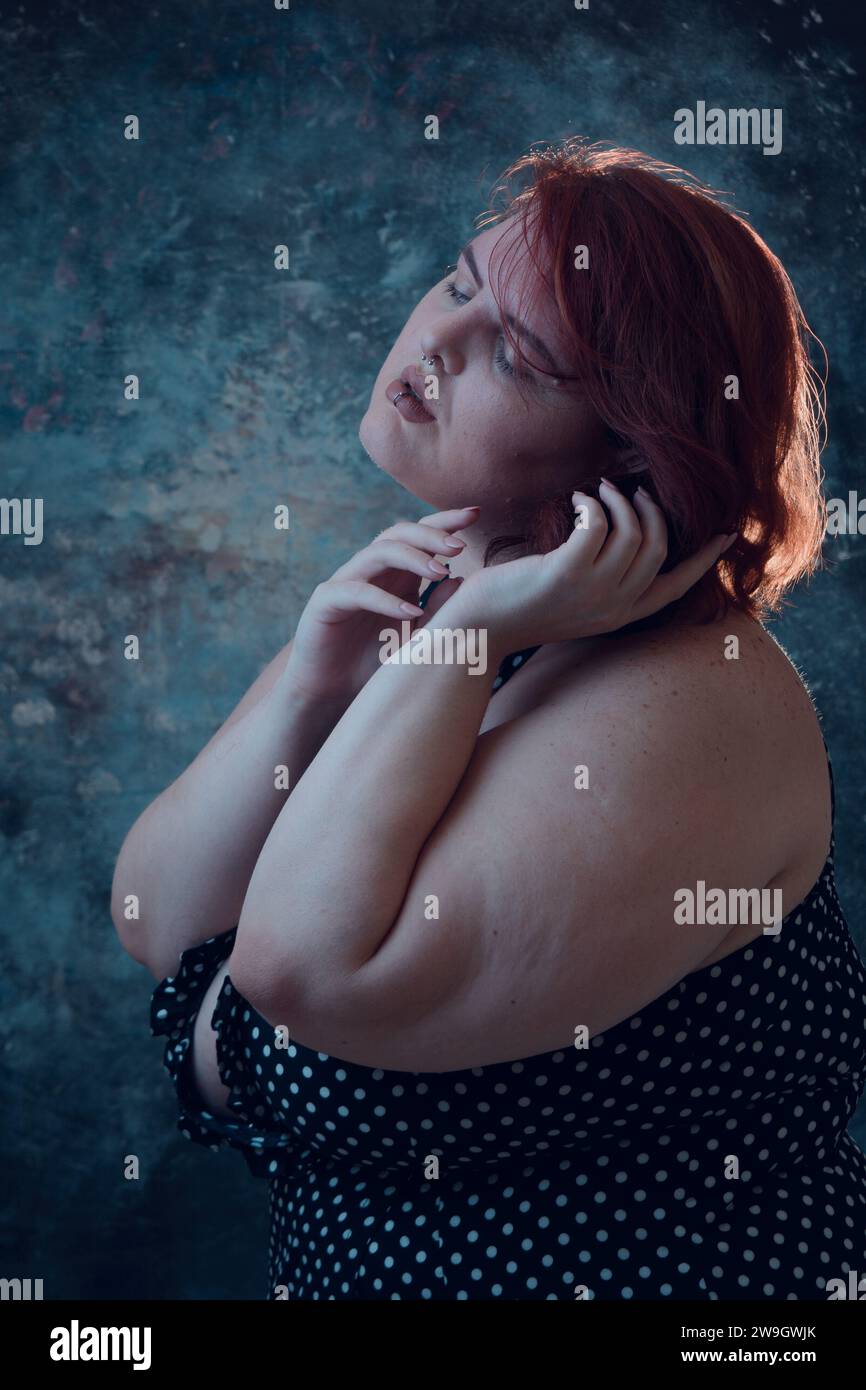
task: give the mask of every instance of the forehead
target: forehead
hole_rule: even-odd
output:
[[[513,217],[479,232],[470,242],[485,287],[497,300],[501,311],[513,315],[544,341],[556,361],[568,361],[568,343],[563,335],[560,315],[552,292],[547,282],[548,271],[543,248],[533,240],[531,226],[524,235],[522,220]],[[536,266],[533,256],[540,261],[541,269]]]

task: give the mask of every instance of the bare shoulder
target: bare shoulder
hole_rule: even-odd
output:
[[[696,730],[716,733],[718,746],[729,758],[738,748],[760,778],[782,785],[806,787],[826,780],[826,757],[817,714],[805,680],[781,645],[761,623],[736,612],[705,625],[677,625],[624,640],[616,678],[626,695],[632,683],[638,690],[661,683],[671,701],[688,701],[697,718]]]
[[[806,893],[818,876],[828,853],[831,821],[831,800],[827,759],[818,716],[804,676],[764,625],[735,611],[710,624],[679,624],[598,642],[573,671],[562,670],[556,688],[576,714],[601,701],[609,711],[611,725],[642,729],[649,740],[668,740],[682,777],[690,781],[688,763],[717,793],[726,791],[730,814],[759,825],[770,863],[777,862],[791,901]]]
[[[807,892],[819,875],[829,849],[831,802],[827,761],[818,717],[803,675],[765,626],[735,611],[709,624],[684,623],[543,649],[491,702],[481,733],[492,733],[516,720],[528,720],[540,744],[563,730],[593,730],[592,758],[611,777],[619,764],[654,764],[654,795],[663,770],[669,798],[711,796],[721,817],[740,822],[742,832],[759,831],[770,878],[782,873],[788,893]],[[636,795],[632,777],[623,779],[623,794]]]
[[[829,788],[820,730],[806,686],[782,650],[759,624],[731,617],[714,625],[678,626],[541,648],[492,698],[464,776],[418,857],[401,909],[380,947],[353,977],[352,1026],[324,1016],[320,994],[296,1024],[307,1045],[363,1064],[417,1072],[479,1066],[562,1048],[581,1021],[592,1036],[633,1015],[680,980],[763,931],[761,920],[708,922],[685,929],[675,910],[680,894],[701,882],[725,890],[780,889],[785,913],[807,894],[823,866],[829,835]],[[435,932],[420,907],[433,894],[437,912]]]
[[[581,1019],[593,1036],[637,1012],[687,975],[741,946],[764,930],[761,920],[704,923],[684,931],[674,909],[681,893],[701,882],[725,890],[780,890],[784,914],[802,900],[821,874],[829,839],[829,787],[820,729],[806,686],[782,650],[759,624],[731,616],[716,624],[664,628],[542,648],[493,698],[462,781],[419,856],[402,908],[383,944],[354,980],[359,1010],[367,1020],[348,1060],[409,1070],[450,1069],[527,1056],[561,1047]],[[433,934],[417,906],[432,891],[438,896],[438,930]],[[329,1052],[327,1033],[310,1029],[306,1042]]]

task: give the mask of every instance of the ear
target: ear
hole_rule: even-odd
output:
[[[617,473],[624,475],[636,474],[647,471],[647,465],[646,461],[640,452],[630,440],[608,427],[607,432],[607,440],[613,457],[612,461]]]
[[[616,453],[616,462],[618,467],[626,475],[645,472],[648,466],[645,458],[634,446],[628,445]]]

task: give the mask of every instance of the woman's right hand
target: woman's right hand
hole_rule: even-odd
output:
[[[466,529],[478,519],[478,508],[462,508],[430,514],[417,522],[399,521],[384,531],[313,591],[298,624],[282,680],[312,698],[352,701],[380,665],[381,631],[388,625],[402,632],[401,623],[410,623],[412,632],[423,626],[457,589],[460,580],[447,578],[447,571],[434,557],[439,553],[454,558],[465,545],[453,533]],[[419,579],[442,580],[423,611],[417,603]]]

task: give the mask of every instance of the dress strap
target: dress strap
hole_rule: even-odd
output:
[[[416,603],[424,610],[431,595],[438,585],[443,581],[440,579],[432,581],[419,597]]]

